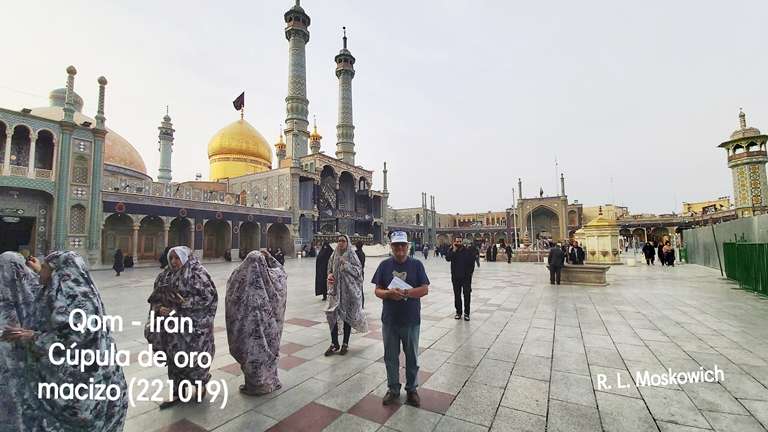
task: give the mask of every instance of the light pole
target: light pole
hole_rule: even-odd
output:
[[[517,249],[518,247],[518,238],[516,230],[516,221],[515,223],[516,215],[516,207],[515,192],[514,187],[512,191],[513,195],[512,210],[511,216],[512,220],[512,235],[514,240],[513,241],[514,248]]]

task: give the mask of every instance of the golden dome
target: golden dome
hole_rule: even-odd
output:
[[[238,177],[244,175],[266,171],[272,169],[272,154],[270,146],[266,140],[256,129],[243,119],[239,119],[218,131],[210,140],[208,146],[208,152],[210,168],[210,179],[216,181],[221,179]]]
[[[107,129],[108,132],[105,138],[104,159],[104,164],[126,168],[141,174],[147,177],[146,167],[142,157],[136,149],[124,138],[110,129]],[[66,90],[63,88],[52,90],[49,96],[51,106],[47,107],[35,108],[30,111],[32,115],[56,121],[62,121],[64,117],[63,107]],[[96,121],[92,118],[82,114],[83,101],[81,97],[75,93],[73,99],[75,105],[74,122],[79,125],[86,121],[95,126]]]

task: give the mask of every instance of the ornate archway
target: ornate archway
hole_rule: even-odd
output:
[[[192,224],[186,217],[176,217],[171,222],[169,226],[169,231],[168,246],[172,247],[177,246],[186,246],[191,247],[191,243],[192,233],[191,234]]]
[[[203,249],[203,258],[223,258],[226,251],[230,249],[231,240],[230,227],[228,223],[223,220],[210,220],[204,224]]]
[[[283,223],[272,223],[267,230],[267,248],[274,249],[280,248],[284,252],[286,256],[293,256],[293,246],[289,230]]]
[[[529,238],[534,239],[559,239],[560,235],[560,220],[558,215],[552,208],[545,206],[538,206],[529,213],[525,221],[528,232],[534,234]]]
[[[240,225],[240,245],[239,251],[241,258],[246,256],[251,251],[259,249],[260,239],[260,228],[258,223],[252,222],[245,222]]]
[[[115,213],[106,218],[102,232],[102,263],[109,263],[113,261],[115,251],[120,248],[124,255],[131,255],[133,250],[133,220],[129,215],[122,213]]]
[[[138,260],[154,260],[158,258],[163,251],[165,247],[163,243],[163,232],[164,224],[162,219],[156,216],[146,216],[141,221],[139,231]]]
[[[645,232],[646,231],[641,228],[635,228],[632,232],[633,237],[636,238],[638,242],[645,243],[646,241],[646,237]]]

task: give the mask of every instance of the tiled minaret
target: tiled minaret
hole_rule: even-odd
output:
[[[159,166],[158,181],[161,183],[170,183],[172,180],[172,171],[171,167],[172,151],[175,130],[174,129],[167,109],[164,117],[159,128],[159,135],[160,167]]]
[[[354,165],[355,161],[353,112],[352,103],[352,80],[355,74],[354,65],[355,59],[347,48],[347,42],[346,29],[344,26],[343,31],[343,47],[339,53],[335,57],[336,69],[335,73],[339,81],[338,121],[337,126],[337,147],[336,154],[337,158]]]
[[[747,217],[755,215],[768,213],[768,181],[766,177],[766,165],[768,158],[766,146],[768,142],[768,135],[763,135],[757,128],[747,126],[745,113],[740,110],[739,117],[739,128],[731,134],[730,139],[718,146],[727,150],[728,167],[732,170],[735,209],[738,217]]]
[[[306,62],[305,47],[309,40],[310,34],[308,30],[310,23],[310,18],[300,5],[300,0],[296,0],[296,4],[283,15],[286,24],[285,35],[289,43],[289,65],[288,94],[285,100],[286,104],[285,136],[288,141],[286,147],[287,152],[286,157],[292,160],[294,151],[299,158],[308,154],[308,101],[306,93]]]

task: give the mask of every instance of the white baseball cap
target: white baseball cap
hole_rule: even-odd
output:
[[[396,231],[391,234],[390,238],[390,242],[393,243],[408,243],[407,233],[400,231]]]

